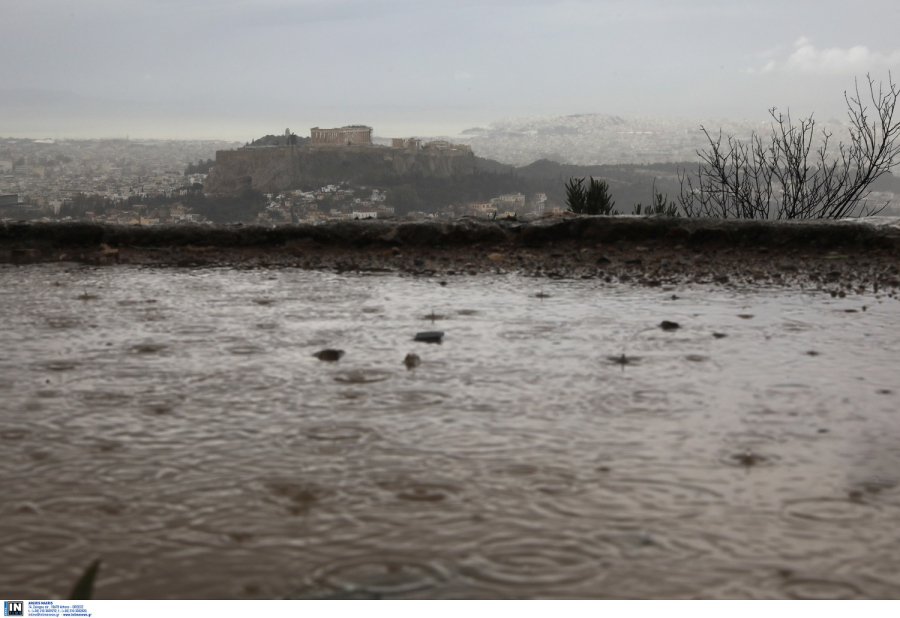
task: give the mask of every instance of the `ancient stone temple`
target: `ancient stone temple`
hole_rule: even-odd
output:
[[[310,130],[312,145],[341,145],[372,144],[371,140],[372,128],[364,125],[352,125],[339,128],[323,129],[316,127]]]

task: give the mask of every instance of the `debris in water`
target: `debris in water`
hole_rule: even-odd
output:
[[[722,338],[727,337],[727,334],[718,332],[714,332],[713,335],[713,337],[718,339]]]
[[[417,341],[429,343],[441,343],[442,338],[444,334],[444,331],[427,331],[423,332],[416,333],[414,340]]]
[[[630,364],[634,364],[640,360],[640,358],[635,356],[627,357],[624,353],[619,356],[608,356],[607,359],[611,362],[623,366]]]
[[[551,296],[548,294],[546,294],[542,291],[540,291],[537,295],[536,293],[536,297],[541,299],[548,298]]]
[[[750,450],[746,450],[744,453],[735,455],[731,458],[738,464],[745,467],[751,467],[765,461],[765,457],[755,454]]]
[[[102,561],[98,559],[89,565],[77,582],[70,593],[69,598],[72,600],[86,600],[91,599],[95,577]]]
[[[678,323],[670,321],[665,320],[661,322],[660,327],[664,330],[669,331],[678,329],[680,326]]]
[[[408,353],[403,361],[406,366],[408,370],[410,370],[420,365],[421,361],[420,357],[416,354],[412,353]]]
[[[322,361],[335,362],[339,360],[344,354],[344,350],[332,349],[326,349],[318,352],[313,355]]]

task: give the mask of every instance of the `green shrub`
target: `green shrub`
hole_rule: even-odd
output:
[[[570,178],[566,186],[567,204],[569,211],[579,214],[598,215],[615,215],[620,213],[612,209],[615,203],[611,198],[608,183],[591,177],[588,187],[584,186],[584,178]]]
[[[655,179],[652,192],[653,198],[653,204],[644,207],[641,203],[634,205],[633,214],[638,215],[662,215],[670,217],[681,217],[678,207],[674,201],[669,201],[667,196],[656,190]]]

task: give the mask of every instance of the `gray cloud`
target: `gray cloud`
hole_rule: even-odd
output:
[[[295,126],[364,121],[388,131],[422,134],[483,124],[502,117],[593,112],[683,115],[760,116],[773,104],[834,114],[843,107],[842,94],[867,57],[875,72],[893,64],[896,37],[890,20],[872,18],[890,14],[892,3],[870,0],[854,3],[697,0],[684,1],[450,0],[302,0],[34,0],[12,3],[0,23],[0,82],[4,88],[64,91],[98,100],[116,102],[123,109],[161,109],[185,126],[221,127],[221,136],[245,139],[271,122]],[[0,133],[16,131],[16,117],[0,116]],[[792,44],[803,35],[815,42],[806,52]],[[165,131],[165,114],[159,113],[159,131]],[[843,72],[826,70],[843,62]]]
[[[863,44],[845,48],[838,47],[818,48],[806,37],[801,37],[794,44],[794,51],[783,60],[771,58],[759,69],[751,67],[746,72],[751,73],[768,73],[774,71],[782,71],[805,74],[837,74],[860,75],[875,71],[884,71],[900,68],[900,48],[886,53],[870,49]]]

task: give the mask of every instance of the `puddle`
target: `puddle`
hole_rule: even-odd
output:
[[[829,498],[814,498],[789,501],[785,505],[783,513],[788,517],[821,522],[846,523],[853,522],[874,518],[881,509],[876,505],[862,501],[862,496],[854,496],[847,499]]]
[[[395,596],[434,587],[448,578],[448,574],[436,564],[411,562],[401,559],[371,560],[363,559],[349,561],[324,568],[313,577],[316,583],[323,587],[336,591],[365,593],[375,596]]]
[[[804,600],[837,600],[866,598],[860,589],[850,583],[820,579],[800,579],[783,584],[782,589],[789,598]]]
[[[1,271],[0,374],[0,483],[11,498],[0,511],[0,580],[30,599],[67,593],[68,575],[93,547],[103,547],[105,576],[98,581],[98,596],[139,598],[260,596],[319,598],[532,598],[716,597],[725,589],[760,598],[868,598],[900,595],[900,578],[891,551],[900,510],[895,474],[900,468],[895,366],[900,343],[900,314],[894,298],[762,287],[743,292],[739,286],[654,288],[595,279],[549,281],[511,275],[455,277],[449,286],[430,278],[337,274],[298,269],[270,270],[84,269],[66,286],[51,285],[60,275],[52,265],[29,265]],[[443,345],[425,346],[412,341],[425,321],[442,319]],[[877,578],[845,577],[849,564],[864,564]],[[347,352],[336,362],[321,362],[314,352],[339,348]],[[791,576],[760,578],[760,565],[776,565]],[[103,292],[93,303],[74,300],[83,290]],[[142,290],[153,290],[160,304],[138,300]],[[7,284],[26,275],[34,286]],[[681,326],[666,333],[663,320]]]

